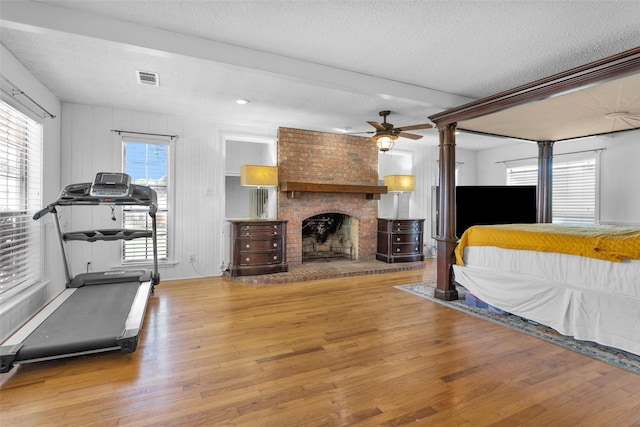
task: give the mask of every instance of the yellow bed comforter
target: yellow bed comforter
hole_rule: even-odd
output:
[[[575,255],[616,262],[620,262],[625,259],[640,259],[640,229],[627,227],[587,225],[533,224],[510,224],[502,225],[473,226],[465,232],[455,250],[456,260],[456,265],[464,265],[463,258],[464,246],[492,246],[509,249],[532,250],[546,252],[552,252]]]

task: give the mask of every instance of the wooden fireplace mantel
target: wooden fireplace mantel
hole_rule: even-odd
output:
[[[296,193],[305,192],[338,193],[351,193],[364,194],[366,199],[379,200],[381,194],[387,194],[388,191],[386,186],[346,185],[348,184],[322,184],[316,183],[294,182],[288,181],[290,182],[281,182],[279,186],[281,192],[286,192],[288,198],[292,198],[296,197]]]

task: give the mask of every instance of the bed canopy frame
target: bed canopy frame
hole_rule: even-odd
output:
[[[443,300],[457,300],[458,296],[452,276],[452,265],[454,261],[454,250],[457,243],[455,209],[455,160],[456,130],[533,141],[538,144],[538,171],[537,222],[551,222],[551,193],[553,144],[559,141],[631,130],[640,128],[640,46],[612,56],[578,67],[430,116],[439,133],[439,203],[440,209],[437,242],[437,285],[433,296]]]

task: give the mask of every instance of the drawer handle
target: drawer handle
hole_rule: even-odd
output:
[[[250,248],[250,244],[246,244],[245,248],[246,247],[248,250]]]
[[[278,258],[277,255],[274,255],[273,258],[275,260],[279,259]]]
[[[276,235],[277,235],[278,232],[276,231],[275,230],[273,234]]]
[[[251,234],[248,232],[247,231],[246,236],[249,236]]]
[[[272,226],[275,228],[273,229],[277,229],[278,226],[276,225]]]
[[[396,252],[400,252],[400,250],[402,249],[398,248],[397,247]]]
[[[248,262],[250,261],[250,259],[248,256],[245,261]]]
[[[397,240],[399,243],[401,239],[398,237],[397,236]]]
[[[273,247],[276,248],[278,247],[278,244],[277,243],[273,243]]]
[[[415,250],[415,252],[418,252],[418,247],[416,247]]]

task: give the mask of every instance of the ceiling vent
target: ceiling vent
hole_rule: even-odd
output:
[[[138,83],[145,85],[155,86],[159,86],[159,77],[157,73],[142,71],[137,70],[136,73],[138,81]]]

